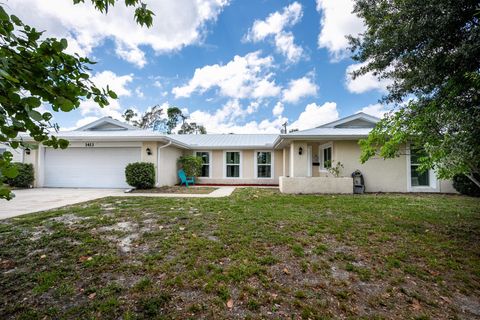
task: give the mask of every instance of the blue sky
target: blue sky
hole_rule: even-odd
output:
[[[288,121],[290,128],[306,129],[361,111],[380,116],[385,110],[377,103],[388,84],[369,75],[352,81],[348,81],[348,71],[359,67],[347,55],[345,35],[360,33],[364,28],[362,22],[352,14],[352,2],[348,0],[289,1],[267,0],[258,1],[214,0],[147,1],[156,15],[152,29],[139,28],[132,20],[132,12],[119,4],[106,15],[97,13],[87,4],[73,5],[71,0],[58,0],[46,3],[41,0],[9,0],[8,4],[11,10],[25,21],[46,31],[46,34],[69,39],[69,51],[89,56],[98,63],[92,67],[92,79],[100,86],[110,85],[121,97],[105,109],[100,109],[90,102],[82,103],[81,108],[73,112],[55,114],[55,119],[63,129],[70,129],[103,116],[119,118],[125,109],[133,108],[141,113],[153,105],[178,106],[194,121],[204,124],[209,132],[222,133],[235,132],[244,133],[277,132],[283,122]]]

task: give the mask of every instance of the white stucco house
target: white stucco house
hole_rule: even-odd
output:
[[[156,184],[160,186],[177,184],[177,159],[184,154],[195,154],[203,158],[204,162],[201,176],[196,181],[201,184],[279,185],[281,191],[289,193],[352,193],[352,172],[359,169],[363,174],[367,192],[455,192],[450,181],[437,180],[434,170],[418,174],[415,154],[410,153],[409,145],[405,146],[401,156],[394,159],[372,159],[364,164],[359,163],[360,150],[358,140],[367,136],[379,119],[363,113],[359,113],[312,129],[285,134],[217,134],[195,135],[167,135],[149,130],[143,130],[107,117],[100,119],[73,131],[60,132],[55,135],[71,142],[66,150],[48,148],[41,145],[23,152],[23,161],[34,165],[36,177],[35,186],[40,187],[107,188],[126,188],[124,169],[128,163],[140,161],[154,163],[156,170]],[[340,161],[343,165],[339,178],[334,178],[327,170],[328,164]],[[23,140],[31,142],[26,135]]]

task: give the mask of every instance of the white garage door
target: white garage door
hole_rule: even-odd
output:
[[[44,185],[47,187],[74,187],[107,188],[124,188],[128,186],[125,180],[125,168],[128,163],[136,162],[140,161],[141,149],[134,147],[117,147],[113,148],[68,148],[64,150],[56,149],[46,149],[45,154],[45,168]]]

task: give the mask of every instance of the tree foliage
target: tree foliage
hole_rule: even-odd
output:
[[[14,15],[8,15],[0,5],[0,141],[8,144],[14,149],[19,147],[21,142],[17,138],[19,133],[26,132],[36,141],[55,148],[65,148],[69,144],[66,140],[58,139],[50,134],[49,129],[58,129],[57,125],[51,123],[52,113],[43,110],[42,105],[49,105],[53,111],[62,111],[67,112],[79,107],[81,100],[86,99],[92,99],[102,107],[108,104],[107,96],[116,97],[114,92],[108,89],[99,89],[89,80],[88,65],[94,63],[88,59],[70,55],[63,52],[67,47],[67,40],[50,38],[41,39],[42,33],[24,23]],[[0,177],[13,178],[16,174],[12,169],[8,154],[0,156]],[[12,194],[8,189],[0,185],[0,198],[11,198]]]
[[[152,130],[168,134],[172,134],[177,125],[182,121],[181,127],[178,131],[178,134],[206,134],[207,132],[204,126],[193,122],[189,124],[186,120],[187,118],[178,107],[170,107],[165,111],[160,105],[156,105],[139,116],[131,109],[127,109],[122,116],[128,123],[143,129],[154,129]]]
[[[139,0],[125,0],[124,2],[127,7],[135,7],[134,18],[139,25],[148,27],[152,26],[154,13],[150,10],[149,10],[147,6],[143,1]],[[109,7],[114,6],[118,0],[91,0],[91,2],[97,10],[101,12],[108,13]],[[76,4],[85,2],[85,0],[72,0]]]
[[[353,59],[365,64],[362,68],[352,74],[356,77],[372,72],[380,78],[393,80],[383,101],[393,105],[395,112],[391,112],[379,123],[366,140],[361,141],[362,153],[361,160],[365,161],[377,154],[387,158],[399,155],[405,143],[410,142],[425,149],[429,156],[422,159],[422,169],[435,168],[440,178],[451,178],[456,174],[465,174],[475,181],[473,173],[479,173],[480,167],[480,75],[480,37],[478,0],[461,0],[457,1],[443,0],[357,0],[354,12],[364,20],[368,30],[358,38],[350,38]]]
[[[184,122],[181,127],[181,128],[178,132],[178,134],[206,134],[207,132],[205,127],[194,122],[188,123],[189,122]]]
[[[171,134],[180,121],[185,119],[187,117],[183,116],[183,115],[181,110],[177,107],[171,107],[167,109],[167,118],[168,116],[167,125],[167,134]]]
[[[95,63],[89,59],[65,53],[68,44],[67,39],[45,38],[43,33],[23,23],[17,16],[8,14],[4,6],[0,5],[0,141],[15,149],[23,144],[19,137],[19,133],[27,133],[37,142],[53,148],[64,148],[68,147],[68,141],[51,136],[51,130],[58,130],[58,125],[51,122],[52,116],[51,112],[45,111],[47,107],[56,112],[68,112],[78,107],[83,100],[92,99],[101,107],[108,105],[108,98],[117,99],[116,94],[108,88],[104,89],[98,88],[90,81],[90,66]],[[11,163],[13,155],[9,152],[5,152],[0,157],[0,198],[12,199],[13,195],[8,187],[4,184],[5,180],[14,178],[18,173],[17,168]],[[125,0],[125,5],[135,7],[134,19],[141,25],[152,26],[153,14],[141,0]],[[107,13],[109,6],[115,5],[118,0],[90,0],[97,10]],[[76,4],[86,0],[72,0]]]
[[[185,172],[186,176],[191,177],[197,177],[200,175],[203,163],[202,158],[194,155],[187,155],[179,158],[178,161],[181,167]]]

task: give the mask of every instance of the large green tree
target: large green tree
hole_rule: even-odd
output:
[[[365,161],[376,155],[388,158],[398,156],[407,142],[425,149],[427,156],[421,158],[422,170],[434,167],[440,178],[451,178],[457,174],[465,174],[480,187],[480,183],[473,175],[480,173],[480,48],[479,0],[356,0],[354,12],[365,21],[366,31],[357,38],[350,38],[353,59],[365,65],[353,74],[355,78],[371,71],[380,78],[392,80],[392,84],[388,89],[388,94],[384,97],[383,102],[394,106],[393,110],[379,123],[366,140],[361,141],[362,153],[361,160]]]
[[[53,114],[40,107],[45,106],[56,112],[60,111],[67,112],[79,107],[82,100],[92,99],[101,107],[108,105],[108,97],[116,99],[116,94],[108,88],[97,88],[90,80],[89,67],[94,63],[87,58],[65,53],[68,44],[65,39],[45,38],[42,33],[34,28],[23,23],[18,17],[8,14],[4,6],[0,6],[0,142],[5,143],[15,149],[22,145],[22,141],[18,137],[20,133],[27,133],[37,142],[53,148],[64,148],[68,147],[68,141],[57,138],[51,134],[51,129],[58,130],[58,125],[51,122]],[[6,179],[15,177],[17,173],[16,167],[12,165],[12,155],[9,151],[0,155],[0,198],[11,199],[13,195],[10,190],[4,183]],[[134,19],[140,24],[148,26],[152,24],[153,13],[139,0],[125,0],[125,5],[135,7]],[[91,0],[97,10],[107,13],[108,7],[115,4],[118,0]],[[81,0],[73,0],[74,3],[85,2]]]

